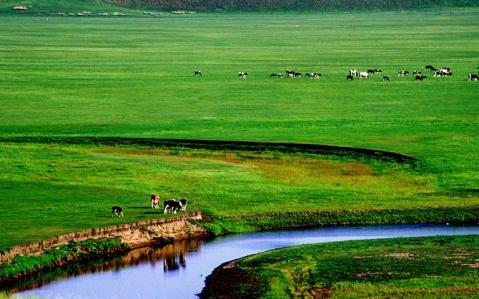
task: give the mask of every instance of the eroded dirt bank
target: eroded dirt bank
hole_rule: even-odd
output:
[[[0,264],[10,262],[17,255],[39,255],[50,249],[66,244],[72,241],[80,242],[89,239],[111,238],[120,237],[122,242],[128,244],[130,248],[139,247],[167,239],[181,240],[193,237],[200,237],[210,235],[206,229],[192,223],[191,221],[202,220],[202,212],[186,213],[181,216],[170,218],[155,219],[140,221],[135,223],[116,225],[108,227],[89,229],[71,233],[63,234],[46,240],[21,244],[14,246],[5,252],[0,252]]]

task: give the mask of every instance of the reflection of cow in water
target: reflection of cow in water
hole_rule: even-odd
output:
[[[183,252],[179,252],[178,256],[174,255],[168,255],[164,257],[163,262],[163,268],[165,272],[168,271],[172,271],[176,270],[180,268],[180,265],[182,268],[186,267],[186,260]]]
[[[152,194],[150,198],[151,204],[151,208],[155,209],[159,209],[160,196],[156,194]]]

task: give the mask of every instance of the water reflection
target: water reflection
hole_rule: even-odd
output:
[[[202,245],[205,240],[199,239],[193,239],[191,240],[183,240],[162,246],[153,246],[138,248],[133,250],[122,256],[111,259],[102,258],[74,264],[51,271],[47,271],[39,273],[27,279],[20,280],[1,286],[0,290],[7,291],[10,293],[14,293],[25,290],[35,289],[47,284],[64,279],[88,274],[115,271],[148,263],[154,267],[162,262],[164,271],[175,271],[181,268],[186,268],[186,259],[187,253],[200,251]]]
[[[40,278],[41,282],[36,282],[37,288],[15,294],[20,298],[29,298],[34,297],[54,299],[74,298],[79,299],[124,299],[147,298],[184,299],[195,298],[204,285],[204,279],[218,265],[227,261],[267,250],[294,245],[325,242],[365,239],[374,239],[392,237],[409,237],[443,235],[456,235],[479,234],[479,227],[460,227],[433,225],[400,225],[394,226],[332,227],[267,232],[227,236],[216,238],[210,241],[200,240],[180,241],[161,248],[141,248],[113,260],[93,263],[89,265],[82,264],[83,269],[76,268],[70,268],[61,275],[52,275],[48,273]],[[57,281],[41,287],[37,286],[53,280]]]

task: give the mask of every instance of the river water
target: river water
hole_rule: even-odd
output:
[[[230,260],[272,249],[294,245],[349,240],[445,235],[462,235],[479,234],[479,227],[463,227],[428,225],[387,225],[389,226],[333,227],[252,233],[220,237],[210,240],[199,239],[179,241],[161,248],[149,247],[134,250],[122,257],[99,263],[63,270],[60,274],[50,273],[43,274],[34,281],[20,287],[29,289],[17,293],[17,297],[64,298],[134,299],[139,298],[179,298],[183,299],[196,298],[196,294],[200,292],[204,284],[204,279],[219,265]]]

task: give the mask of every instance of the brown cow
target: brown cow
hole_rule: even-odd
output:
[[[156,194],[152,194],[150,198],[151,204],[151,208],[155,209],[159,209],[160,196]]]

